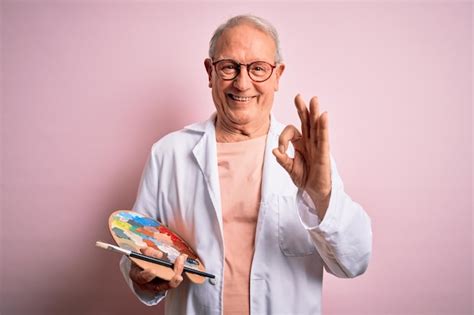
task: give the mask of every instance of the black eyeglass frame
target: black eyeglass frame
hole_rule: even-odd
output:
[[[273,65],[265,61],[255,61],[251,63],[247,64],[240,63],[232,59],[220,59],[222,60],[213,61],[212,64],[213,65],[217,75],[223,80],[226,81],[231,81],[238,77],[237,76],[241,73],[241,66],[245,66],[250,79],[255,82],[260,83],[267,81],[272,75],[273,74],[273,70],[277,67],[277,65]],[[271,69],[270,73],[266,79],[260,81],[258,80],[254,80],[251,75],[249,70],[251,65],[257,63],[264,63],[270,66],[272,68]],[[236,75],[232,78],[225,79],[220,76],[218,70],[217,72],[216,64],[224,61],[229,61],[235,63],[237,66],[237,70]]]

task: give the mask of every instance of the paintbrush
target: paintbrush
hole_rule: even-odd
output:
[[[129,250],[113,245],[103,242],[97,241],[96,244],[97,247],[115,252],[131,257],[145,261],[157,264],[171,268],[174,268],[174,263],[164,260],[146,255],[133,251]],[[209,278],[215,278],[215,275],[210,274],[202,271],[184,266],[183,271]]]

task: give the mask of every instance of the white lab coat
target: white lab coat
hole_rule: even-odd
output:
[[[328,210],[321,223],[314,213],[314,206],[307,194],[297,189],[286,172],[277,162],[271,151],[278,146],[278,137],[284,127],[272,117],[265,150],[261,197],[255,240],[255,248],[250,277],[250,314],[321,314],[321,295],[323,267],[329,272],[339,277],[354,277],[366,271],[371,251],[372,237],[370,219],[363,209],[346,194],[332,158],[332,191]],[[154,144],[143,174],[134,210],[158,219],[180,235],[199,255],[208,272],[216,275],[216,281],[208,281],[200,285],[184,281],[178,288],[167,292],[165,309],[167,314],[221,314],[223,307],[224,244],[215,130],[213,115],[208,121],[187,126],[182,130],[167,135]],[[121,262],[121,268],[125,278],[131,289],[144,304],[151,305],[159,303],[165,295],[151,296],[135,287],[128,276],[130,261],[124,257]]]

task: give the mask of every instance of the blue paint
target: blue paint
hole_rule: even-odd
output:
[[[113,227],[115,228],[112,228],[112,230],[115,234],[118,237],[122,239],[131,240],[123,231],[123,230],[117,227]]]
[[[133,219],[133,220],[142,226],[149,226],[156,227],[160,225],[158,222],[152,219],[148,218],[141,217],[135,216]]]

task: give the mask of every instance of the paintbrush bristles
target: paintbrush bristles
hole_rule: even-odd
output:
[[[96,246],[104,249],[108,249],[109,245],[109,244],[99,241],[96,241]]]
[[[96,246],[101,248],[107,250],[113,251],[121,254],[129,256],[132,252],[131,250],[124,249],[118,246],[113,245],[103,242],[97,241],[96,244]]]

